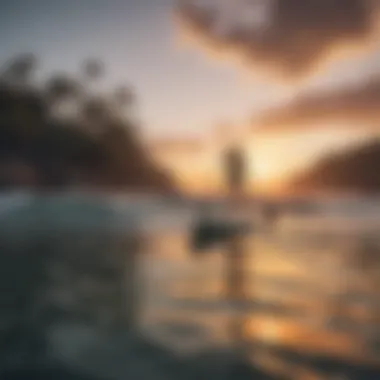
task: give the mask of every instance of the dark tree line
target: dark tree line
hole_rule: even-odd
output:
[[[293,188],[303,190],[327,190],[350,191],[363,193],[376,193],[380,192],[380,140],[376,139],[356,146],[352,148],[328,155],[315,164],[310,170],[297,176],[291,184]]]
[[[40,83],[36,80],[37,61],[33,55],[25,55],[8,62],[0,68],[0,189],[18,188],[61,189],[74,185],[79,185],[121,191],[125,189],[132,189],[138,191],[174,191],[173,183],[166,173],[156,165],[143,145],[136,126],[132,119],[135,96],[130,87],[121,87],[108,94],[95,93],[91,88],[104,74],[104,68],[101,62],[90,60],[84,63],[81,74],[76,77],[65,74],[57,74]]]

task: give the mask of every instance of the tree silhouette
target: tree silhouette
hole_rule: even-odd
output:
[[[380,140],[372,140],[351,148],[335,153],[330,154],[324,157],[315,165],[309,170],[298,175],[294,178],[291,184],[292,188],[300,190],[325,190],[352,191],[364,193],[376,193],[380,191]]]
[[[0,69],[2,80],[13,83],[15,85],[22,85],[20,86],[30,85],[31,80],[33,79],[33,75],[37,67],[37,61],[36,57],[32,54],[25,54],[11,60],[7,62],[1,70]]]
[[[22,166],[29,166],[35,173],[35,180],[41,188],[52,188],[59,189],[69,185],[81,183],[95,185],[119,190],[132,188],[152,191],[173,189],[170,180],[153,162],[145,149],[131,116],[130,107],[135,101],[135,96],[130,86],[120,87],[108,96],[101,96],[89,88],[92,81],[99,79],[104,73],[104,65],[98,61],[90,60],[84,64],[84,77],[75,78],[69,75],[55,75],[49,78],[42,87],[32,84],[30,74],[34,65],[33,59],[24,57],[8,64],[0,77],[0,180],[5,188],[12,184],[12,171],[21,171]],[[18,178],[13,184],[19,186],[23,184]],[[21,177],[14,172],[14,179]]]
[[[121,108],[124,107],[131,107],[135,104],[136,100],[136,96],[133,89],[129,86],[121,86],[115,90],[114,97],[115,105]]]
[[[104,64],[100,60],[94,59],[89,59],[84,62],[83,66],[83,70],[84,78],[89,81],[92,81],[97,80],[103,76],[105,72]]]
[[[103,130],[107,124],[108,128],[108,124],[112,118],[111,114],[111,110],[106,100],[99,97],[93,97],[87,99],[84,101],[80,111],[84,121],[89,127],[89,128],[93,127],[93,132],[96,128],[97,131],[103,127]]]
[[[77,81],[69,76],[61,75],[56,75],[49,79],[46,85],[46,95],[48,100],[54,105],[71,99],[76,98],[81,94],[82,90],[81,84]]]

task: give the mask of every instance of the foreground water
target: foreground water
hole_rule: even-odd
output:
[[[140,327],[150,340],[155,340],[190,361],[199,353],[204,361],[213,361],[204,352],[219,352],[224,349],[238,348],[254,364],[265,372],[289,379],[327,379],[338,376],[350,379],[378,379],[380,370],[368,371],[378,366],[380,312],[379,307],[380,259],[380,200],[351,200],[343,202],[314,202],[307,212],[282,215],[273,229],[260,223],[244,241],[245,253],[245,302],[238,306],[225,299],[226,247],[218,247],[202,255],[195,255],[189,249],[189,228],[197,211],[195,207],[160,199],[121,199],[112,198],[110,204],[122,214],[122,236],[144,232],[144,251],[139,257],[139,292],[141,307]],[[113,227],[99,215],[105,215],[103,206],[98,215],[69,197],[60,202],[58,213],[50,213],[50,218],[61,221],[59,225],[92,226],[88,231]],[[124,363],[127,355],[134,362],[139,355],[118,348],[119,342],[123,347],[129,339],[100,343],[96,361],[100,363],[106,373]],[[228,209],[222,204],[216,205],[215,213],[227,217],[256,219],[255,204],[246,203],[241,210]],[[9,197],[0,204],[3,227],[9,223],[13,207],[29,200],[29,196],[16,196],[13,202]],[[16,219],[24,225],[23,229],[16,223],[17,241],[21,231],[28,231],[28,221]],[[34,204],[29,215],[41,210],[43,202]],[[64,256],[76,255],[82,251],[70,252],[64,247]],[[231,335],[231,326],[238,327],[240,335]],[[147,356],[139,358],[145,371],[147,365]],[[97,239],[91,231],[91,244]],[[71,234],[70,239],[75,247],[75,238]],[[90,367],[96,364],[91,356]],[[151,357],[155,357],[159,351],[155,350]],[[92,248],[87,253],[94,257]],[[214,368],[224,368],[217,363]],[[87,218],[83,220],[82,209]]]
[[[319,203],[312,213],[301,215],[285,215],[273,229],[259,229],[245,240],[246,300],[245,306],[235,310],[224,297],[225,259],[226,251],[221,247],[201,256],[194,256],[187,248],[188,230],[164,230],[149,241],[148,253],[142,258],[144,279],[142,327],[154,338],[184,355],[212,347],[230,346],[237,342],[232,342],[228,326],[234,321],[242,326],[244,348],[251,361],[270,372],[278,374],[290,374],[292,379],[322,379],[343,375],[353,379],[358,367],[379,365],[380,341],[380,228],[380,200],[361,200],[355,201]]]

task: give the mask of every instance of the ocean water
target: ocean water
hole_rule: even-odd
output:
[[[236,345],[243,347],[250,360],[266,370],[280,375],[292,371],[293,379],[326,378],[331,375],[351,377],[345,371],[352,373],[352,363],[358,366],[380,366],[380,199],[351,200],[315,202],[313,212],[282,215],[273,227],[257,223],[255,231],[244,239],[245,302],[238,307],[225,296],[228,247],[221,246],[197,256],[188,249],[189,228],[184,222],[181,229],[180,214],[175,224],[177,228],[161,228],[160,233],[148,239],[146,253],[141,260],[141,270],[144,286],[141,292],[142,302],[142,327],[151,337],[185,355],[206,349]],[[230,326],[236,324],[240,329],[240,336],[232,335]]]
[[[134,231],[143,235],[144,246],[138,260],[140,328],[151,338],[185,356],[214,349],[235,348],[243,351],[250,361],[267,372],[297,380],[343,378],[352,379],[372,377],[355,377],[364,368],[375,367],[380,369],[380,217],[380,199],[358,199],[313,201],[308,212],[290,212],[280,215],[275,224],[267,225],[261,220],[255,203],[242,204],[238,209],[219,202],[211,211],[220,218],[253,220],[255,228],[241,243],[244,249],[244,303],[226,297],[226,278],[229,250],[227,245],[220,245],[200,255],[190,251],[189,238],[192,225],[201,212],[196,206],[159,198],[114,198],[106,200],[123,217],[119,220],[126,232]],[[0,217],[6,219],[15,207],[30,201],[29,194],[18,194],[12,197],[0,198]],[[373,378],[378,379],[380,371]]]

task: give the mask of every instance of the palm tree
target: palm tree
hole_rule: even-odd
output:
[[[112,97],[112,101],[114,108],[115,106],[115,111],[116,115],[124,120],[129,129],[134,128],[138,123],[136,117],[135,107],[136,105],[136,96],[134,91],[131,86],[121,86],[115,90]]]
[[[84,123],[87,129],[89,128],[89,132],[98,134],[103,132],[108,129],[109,125],[114,118],[111,108],[107,100],[103,98],[99,97],[89,97],[83,101],[80,112]]]
[[[131,107],[135,104],[136,100],[136,96],[134,91],[131,86],[121,86],[115,90],[113,98],[114,98],[115,105],[119,108],[126,107],[130,108]]]
[[[36,57],[32,54],[24,54],[6,63],[3,68],[0,69],[0,77],[7,82],[11,83],[13,85],[22,86],[26,86],[30,85],[34,74],[37,67],[37,61]]]
[[[68,76],[64,75],[57,75],[48,80],[45,89],[46,95],[50,104],[56,105],[57,103],[61,103],[69,100],[77,98],[77,96],[81,94],[82,90],[80,83],[74,79]]]
[[[93,81],[98,80],[104,75],[105,70],[103,62],[99,60],[95,59],[89,59],[84,62],[83,67],[83,72],[85,80],[89,81]]]
[[[75,79],[67,75],[62,74],[60,75],[56,75],[50,78],[47,82],[44,89],[44,96],[48,105],[50,115],[54,118],[66,118],[76,117],[78,109],[78,105],[81,101],[84,92],[81,83]]]

